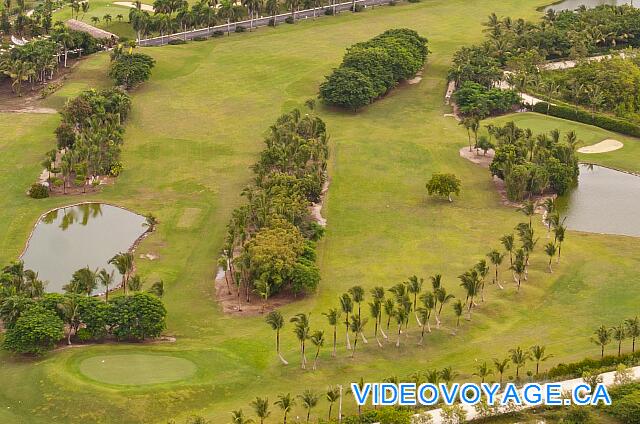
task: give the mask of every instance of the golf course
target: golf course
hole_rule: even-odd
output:
[[[333,330],[323,313],[340,306],[339,297],[357,284],[367,292],[362,312],[369,317],[369,291],[376,286],[391,287],[415,275],[426,280],[441,273],[443,286],[458,299],[466,298],[458,277],[494,249],[502,249],[500,238],[530,218],[504,202],[488,170],[461,157],[459,151],[468,144],[468,134],[445,102],[449,69],[455,50],[484,40],[483,23],[490,14],[538,21],[548,0],[424,0],[299,21],[187,44],[134,49],[151,56],[156,62],[150,79],[129,92],[133,106],[126,120],[121,159],[123,169],[114,183],[80,196],[58,195],[36,200],[24,194],[42,171],[43,154],[55,147],[59,113],[0,113],[0,264],[18,260],[39,217],[48,210],[81,202],[101,202],[157,218],[156,229],[141,240],[135,251],[135,273],[149,282],[163,280],[166,327],[161,338],[137,343],[112,342],[63,345],[37,358],[0,351],[0,423],[168,423],[182,423],[194,414],[220,424],[231,422],[231,411],[241,409],[256,421],[249,403],[258,396],[274,401],[280,393],[326,392],[328,386],[391,378],[406,379],[415,372],[451,367],[456,373],[455,381],[476,381],[476,363],[507,357],[511,348],[544,345],[550,358],[539,365],[542,371],[559,364],[600,356],[600,349],[590,339],[598,326],[612,327],[640,313],[640,238],[567,230],[561,256],[550,274],[543,246],[554,239],[539,213],[531,218],[540,245],[531,254],[527,278],[518,290],[509,270],[509,254],[499,271],[504,290],[488,282],[470,320],[465,312],[458,324],[449,304],[443,309],[441,325],[427,334],[420,346],[420,328],[412,317],[397,348],[394,320],[383,348],[376,344],[371,317],[364,331],[369,343],[358,343],[355,355],[345,348],[344,323],[338,325],[337,356],[331,357]],[[320,84],[341,62],[346,49],[393,28],[411,28],[428,40],[429,55],[419,82],[402,82],[385,96],[355,112],[317,103],[314,112],[325,122],[329,148],[327,172],[329,187],[321,211],[328,224],[316,248],[321,279],[316,289],[277,308],[286,320],[280,335],[280,351],[289,364],[284,366],[275,352],[275,332],[265,322],[265,314],[224,313],[215,296],[218,264],[234,209],[247,202],[241,191],[255,178],[252,169],[264,147],[263,140],[278,117],[298,107],[305,115],[305,101],[317,98]],[[528,111],[487,118],[480,125],[510,123],[539,133],[575,131],[581,148],[610,138],[623,142],[623,148],[605,153],[577,154],[579,161],[640,174],[640,139],[580,123]],[[109,52],[99,52],[76,62],[61,88],[39,102],[37,106],[61,111],[67,101],[87,89],[112,87],[108,72]],[[289,319],[300,312],[308,315],[312,329],[324,329],[327,340],[318,357],[317,369],[300,368],[300,347]],[[428,195],[424,185],[434,173],[454,173],[461,181],[460,193],[451,201]],[[326,418],[329,406],[323,396],[311,413],[312,423]],[[289,414],[290,422],[304,422],[308,412],[299,401]],[[129,25],[114,19],[128,8],[98,4],[114,16],[113,26]],[[359,411],[350,395],[343,398],[343,415]],[[274,409],[264,423],[282,423],[280,411]],[[529,361],[519,374],[535,373],[535,362]],[[513,379],[517,370],[512,365],[504,379]],[[616,354],[616,342],[606,347],[606,354]],[[313,360],[316,348],[309,343],[307,356]],[[631,352],[631,339],[623,343],[623,352]]]

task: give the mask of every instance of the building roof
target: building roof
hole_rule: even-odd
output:
[[[84,22],[73,19],[69,19],[65,23],[67,27],[73,30],[84,32],[89,34],[97,39],[118,39],[119,37],[114,34],[99,28],[97,28]]]

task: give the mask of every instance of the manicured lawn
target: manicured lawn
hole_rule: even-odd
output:
[[[196,373],[196,366],[189,360],[172,356],[160,355],[130,354],[121,355],[101,355],[89,357],[81,362],[79,366],[79,371],[86,376],[94,380],[104,383],[116,385],[126,385],[131,386],[163,383],[184,380]]]
[[[482,124],[491,122],[498,126],[510,121],[514,121],[521,128],[531,128],[535,133],[548,132],[558,128],[563,135],[570,130],[574,130],[581,141],[580,146],[592,145],[606,139],[613,139],[621,141],[624,145],[622,149],[605,153],[579,155],[581,161],[607,166],[636,173],[640,172],[640,139],[615,133],[596,127],[536,113],[519,113],[488,120]]]
[[[231,409],[245,408],[255,396],[268,396],[272,403],[279,392],[297,394],[308,388],[323,392],[329,384],[346,383],[362,378],[374,380],[452,365],[463,379],[471,379],[475,361],[504,356],[511,347],[545,344],[554,357],[544,365],[598,354],[588,337],[600,323],[611,325],[638,312],[638,239],[569,233],[563,249],[563,261],[550,276],[540,247],[533,257],[529,279],[519,294],[509,282],[503,292],[490,285],[471,323],[464,321],[454,337],[455,322],[448,306],[442,329],[429,334],[424,347],[418,347],[415,320],[398,350],[390,344],[380,350],[372,340],[351,359],[341,343],[338,358],[330,359],[330,346],[323,348],[317,372],[299,370],[298,346],[288,324],[283,333],[283,352],[292,364],[283,368],[274,354],[274,335],[260,317],[238,318],[221,315],[213,294],[216,256],[221,247],[230,213],[242,200],[238,193],[250,181],[250,166],[262,148],[261,136],[278,115],[314,96],[323,76],[339,63],[346,47],[393,27],[408,26],[430,38],[432,54],[421,84],[400,87],[382,100],[356,114],[319,109],[331,133],[330,189],[324,212],[330,226],[318,252],[323,280],[317,294],[281,309],[286,318],[298,312],[311,312],[311,327],[330,331],[321,313],[337,305],[337,296],[353,285],[389,287],[413,274],[425,277],[440,272],[449,291],[461,296],[456,276],[473,265],[524,217],[501,204],[487,172],[459,157],[458,149],[466,144],[466,134],[443,106],[446,70],[454,49],[480,39],[482,18],[492,12],[533,18],[542,0],[487,1],[433,0],[287,25],[200,43],[144,50],[158,61],[152,80],[136,90],[123,153],[125,170],[115,185],[86,199],[108,201],[159,217],[158,232],[144,241],[136,253],[158,253],[158,261],[137,260],[138,271],[150,281],[164,279],[169,316],[167,333],[178,339],[172,344],[119,345],[107,344],[58,351],[36,360],[0,356],[0,419],[2,423],[159,422],[199,413],[218,423],[227,423]],[[0,209],[0,262],[16,259],[37,216],[51,206],[74,202],[77,198],[58,198],[35,202],[23,194],[38,172],[41,154],[52,147],[57,116],[0,115],[0,129],[17,135],[0,142],[2,165],[11,172],[0,172],[0,198],[9,200]],[[116,387],[95,382],[80,371],[87,358],[135,355],[179,356],[194,363],[199,372],[183,381],[136,387]],[[463,180],[463,192],[453,203],[427,198],[424,183],[433,172],[454,172]],[[105,82],[103,70],[80,76],[84,63],[67,88],[48,101],[56,104],[91,81]],[[328,406],[324,399],[311,415],[326,417]],[[536,221],[540,246],[546,242],[542,223]],[[279,423],[280,415],[274,411],[267,423]],[[105,55],[88,60],[86,67],[104,60]],[[354,411],[353,403],[346,401],[346,411]],[[299,406],[291,416],[304,414]]]

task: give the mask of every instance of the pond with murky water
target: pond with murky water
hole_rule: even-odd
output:
[[[146,232],[145,217],[115,206],[97,203],[88,203],[54,210],[42,216],[36,225],[21,258],[25,264],[25,268],[36,271],[40,279],[47,282],[46,292],[63,292],[63,286],[69,282],[73,273],[77,270],[87,266],[92,270],[104,268],[109,272],[114,271],[116,283],[120,280],[118,271],[108,263],[109,259],[119,252],[127,251],[140,236]],[[96,291],[104,291],[103,287]]]
[[[640,177],[600,166],[581,164],[580,169],[579,183],[571,192],[559,199],[560,207],[567,216],[566,224],[569,229],[588,232],[633,236],[640,237]]]

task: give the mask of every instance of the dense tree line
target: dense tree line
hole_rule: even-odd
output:
[[[266,302],[270,296],[286,288],[295,294],[314,289],[320,280],[319,270],[315,264],[315,242],[323,235],[323,228],[315,222],[310,213],[311,202],[319,202],[326,178],[326,169],[328,153],[328,137],[324,122],[311,111],[304,114],[296,109],[279,117],[270,129],[264,141],[266,147],[262,152],[258,161],[254,166],[254,182],[243,190],[242,194],[248,202],[233,212],[220,264],[226,272],[227,286],[231,280],[237,288],[238,306],[241,311],[241,292],[243,288],[248,302],[250,292],[255,292]],[[313,108],[313,100],[307,103]]]
[[[74,274],[71,282],[66,287],[66,294],[44,293],[45,284],[33,270],[25,269],[23,262],[15,262],[3,268],[0,277],[0,319],[6,331],[3,347],[13,352],[29,354],[41,354],[50,349],[64,339],[70,345],[73,338],[83,342],[98,341],[111,337],[117,340],[138,341],[159,336],[165,327],[166,310],[158,297],[163,294],[162,282],[152,285],[147,293],[141,292],[142,284],[136,286],[133,295],[128,295],[125,286],[125,295],[102,299],[90,296],[99,283],[106,287],[108,294],[109,284],[113,284],[113,274],[109,274],[105,271],[91,271],[87,268],[79,270]]]
[[[42,84],[51,79],[60,66],[66,67],[70,50],[76,54],[91,54],[99,49],[98,40],[85,33],[68,29],[60,22],[47,31],[49,38],[45,39],[34,40],[22,46],[17,46],[4,53],[0,53],[0,74],[11,79],[14,92],[20,97],[24,83],[30,83],[33,89],[37,84]]]
[[[412,78],[423,66],[429,52],[427,45],[427,39],[422,37],[415,31],[404,28],[388,30],[368,41],[355,44],[348,49],[343,59],[341,66],[333,71],[320,86],[319,98],[328,104],[356,110],[372,102],[386,93],[400,81]]]
[[[539,92],[553,94],[557,86],[553,84],[544,84],[541,80],[538,66],[546,60],[563,59],[567,58],[578,59],[615,49],[640,45],[640,10],[627,5],[619,6],[604,5],[589,9],[582,7],[575,11],[556,12],[550,9],[538,23],[508,17],[500,18],[492,13],[484,24],[487,36],[485,41],[478,45],[462,48],[454,54],[453,63],[449,71],[449,79],[455,81],[457,87],[461,87],[465,82],[471,81],[490,89],[503,79],[503,70],[509,70],[508,79],[512,86],[522,92],[528,87],[537,86]],[[582,95],[597,98],[598,94],[589,93],[585,91]],[[615,86],[609,79],[608,86]]]
[[[513,201],[520,201],[527,195],[540,194],[550,190],[558,194],[564,194],[568,188],[576,183],[579,173],[578,162],[575,152],[578,141],[574,131],[567,132],[563,138],[558,130],[554,130],[547,134],[534,134],[528,129],[521,129],[512,122],[508,122],[502,127],[491,125],[487,127],[490,137],[495,138],[495,155],[490,167],[491,174],[505,180],[506,189],[508,198]]]
[[[519,104],[521,100],[518,94],[513,90],[504,90],[497,88],[488,88],[478,83],[471,81],[466,81],[453,93],[453,98],[459,109],[462,114],[480,118],[484,118],[495,113],[503,113],[512,111],[514,105]]]

